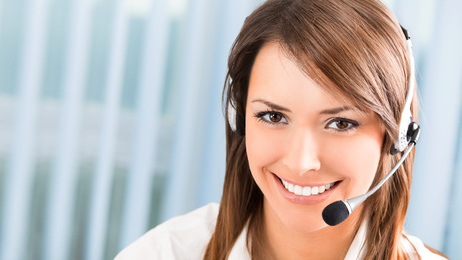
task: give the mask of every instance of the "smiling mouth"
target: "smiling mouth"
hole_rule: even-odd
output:
[[[336,182],[330,183],[326,185],[318,186],[312,186],[314,187],[308,186],[301,186],[292,184],[280,179],[281,182],[286,190],[296,195],[307,196],[312,196],[321,194],[333,187],[340,182]]]

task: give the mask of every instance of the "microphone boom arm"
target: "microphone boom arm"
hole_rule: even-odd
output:
[[[415,142],[410,142],[410,143],[400,159],[392,169],[376,186],[366,193],[362,195],[349,199],[344,201],[347,207],[350,215],[353,210],[379,189],[396,171],[401,165],[407,157],[415,145]]]

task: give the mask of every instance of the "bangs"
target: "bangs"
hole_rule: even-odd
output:
[[[296,49],[286,42],[278,41],[280,47],[282,52],[288,59],[292,60],[305,75],[312,80],[319,86],[324,90],[331,95],[333,99],[340,103],[349,105],[353,111],[363,116],[367,113],[373,111],[373,107],[371,107],[369,103],[360,102],[362,99],[355,97],[354,93],[351,93],[351,91],[346,91],[345,88],[341,88],[328,77],[315,63],[306,53],[302,54],[299,52],[295,52]]]

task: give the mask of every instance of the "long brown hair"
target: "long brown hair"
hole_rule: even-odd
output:
[[[305,73],[338,97],[346,99],[367,110],[373,111],[381,120],[386,129],[379,166],[372,185],[377,184],[399,159],[400,155],[390,155],[389,150],[398,131],[398,124],[404,104],[410,75],[410,65],[404,36],[399,24],[391,12],[378,0],[361,1],[357,0],[269,0],[253,12],[246,20],[233,46],[229,56],[227,77],[224,92],[224,103],[226,114],[230,105],[236,108],[238,128],[237,132],[232,131],[228,125],[226,133],[227,149],[226,173],[221,202],[215,231],[206,249],[204,259],[226,259],[244,226],[248,225],[247,241],[252,241],[248,247],[254,259],[261,259],[264,255],[264,238],[260,237],[262,233],[262,221],[263,195],[252,177],[247,159],[244,130],[245,107],[251,69],[255,58],[262,46],[269,42],[278,42],[290,58],[294,60]],[[414,150],[390,180],[372,196],[365,201],[365,207],[369,223],[367,239],[366,259],[407,259],[400,245],[403,226],[410,196]],[[414,119],[417,118],[416,94],[411,109]]]

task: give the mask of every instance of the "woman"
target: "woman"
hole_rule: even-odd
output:
[[[410,196],[414,150],[389,180],[363,203],[358,206],[344,222],[334,226],[327,225],[322,218],[322,211],[332,202],[349,199],[365,193],[380,182],[400,159],[403,153],[390,153],[404,110],[411,77],[411,61],[406,46],[406,38],[392,13],[377,0],[268,0],[246,19],[229,57],[225,102],[228,115],[227,142],[227,165],[221,205],[209,205],[185,216],[173,219],[157,227],[119,254],[120,259],[162,258],[167,259],[424,259],[444,259],[440,253],[428,248],[419,239],[403,233],[403,226]],[[409,108],[415,121],[418,114],[415,95]]]

